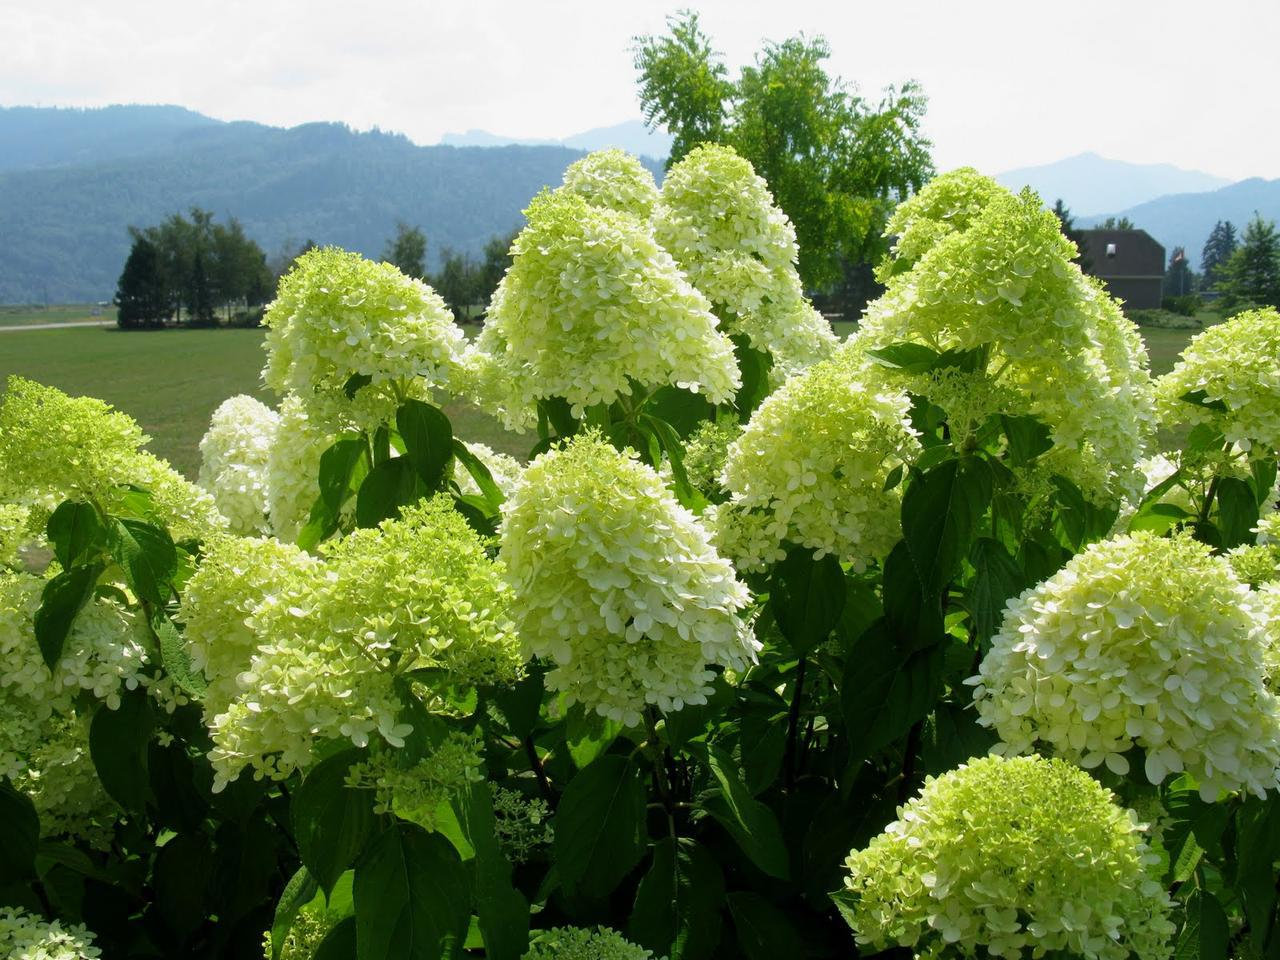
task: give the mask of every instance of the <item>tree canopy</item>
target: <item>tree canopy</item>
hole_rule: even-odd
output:
[[[685,11],[669,19],[669,35],[636,37],[633,49],[644,116],[649,126],[665,126],[675,138],[668,164],[675,163],[700,142],[711,141],[734,146],[768,182],[778,204],[795,225],[800,251],[799,271],[807,289],[830,289],[848,280],[850,266],[877,261],[885,251],[882,229],[893,206],[932,176],[931,145],[920,130],[927,102],[922,90],[914,81],[886,89],[878,101],[868,101],[826,68],[832,51],[824,38],[799,36],[767,45],[734,81],[693,12]]]

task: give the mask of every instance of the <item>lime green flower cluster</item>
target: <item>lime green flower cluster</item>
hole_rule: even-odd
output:
[[[744,612],[751,599],[728,561],[718,556],[707,533],[692,514],[677,503],[653,469],[614,449],[595,432],[581,435],[530,463],[506,504],[501,527],[501,554],[517,599],[514,609],[526,650],[556,662],[546,679],[549,687],[605,717],[635,726],[648,703],[667,711],[705,702],[714,675],[709,665],[741,669],[754,660],[759,647]]]
[[[850,853],[845,889],[835,896],[860,943],[882,949],[894,946],[913,947],[918,957],[940,957],[953,951],[963,956],[991,956],[1012,959],[1058,952],[1091,960],[1164,960],[1175,928],[1169,917],[1171,904],[1155,869],[1160,857],[1151,852],[1132,813],[1119,806],[1114,795],[1073,765],[1058,759],[989,757],[972,761],[937,778],[927,778],[919,795],[899,809],[898,818],[863,850]]]
[[[333,246],[305,252],[281,281],[276,299],[265,311],[267,363],[262,375],[267,385],[281,395],[296,393],[308,409],[326,423],[369,429],[388,421],[405,395],[429,398],[432,389],[456,387],[462,374],[461,361],[465,339],[443,299],[422,281],[406,276],[390,263],[376,263]]]
[[[670,384],[701,393],[717,404],[731,399],[741,382],[731,342],[720,330],[705,298],[687,281],[668,253],[658,246],[646,224],[627,214],[595,206],[574,195],[543,193],[525,211],[529,223],[513,244],[513,263],[491,301],[487,321],[473,352],[478,399],[514,428],[527,428],[537,399],[563,397],[577,417],[588,407],[631,396],[633,383],[653,387]]]
[[[1280,450],[1280,366],[1275,359],[1280,355],[1280,310],[1268,308],[1244,312],[1223,323],[1212,326],[1192,338],[1174,368],[1156,382],[1161,422],[1165,426],[1184,424],[1209,424],[1245,451],[1256,444],[1273,451]],[[1181,399],[1190,394],[1200,402]]]
[[[311,762],[317,742],[338,737],[364,747],[376,736],[396,748],[413,729],[403,721],[394,679],[411,671],[440,669],[450,685],[512,683],[521,671],[520,649],[510,618],[511,595],[502,578],[502,568],[487,557],[483,542],[452,507],[451,499],[441,496],[405,509],[402,517],[325,544],[319,564],[305,565],[297,581],[275,587],[245,620],[257,636],[258,646],[236,680],[240,693],[211,723],[216,790],[235,778],[247,764],[260,776],[282,778]],[[432,708],[451,709],[446,694],[428,690]]]
[[[1228,552],[1226,556],[1238,578],[1256,588],[1268,582],[1280,580],[1280,512],[1272,512],[1263,517],[1255,529],[1257,543],[1242,545]]]
[[[278,960],[314,960],[321,945],[332,930],[345,917],[339,912],[325,909],[323,898],[321,897],[305,906],[298,912],[288,933],[281,944],[278,953]],[[273,947],[271,932],[269,928],[264,935],[263,954],[264,960],[277,960],[277,954]]]
[[[199,444],[202,460],[198,478],[199,485],[211,494],[232,533],[247,535],[268,532],[268,460],[280,421],[279,415],[261,402],[245,394],[226,399],[213,413],[209,427]]]
[[[33,522],[33,512],[31,507],[25,504],[13,503],[0,503],[0,568],[18,565],[20,550],[39,539],[43,532],[37,522]]]
[[[902,377],[910,390],[933,399],[941,387],[940,406],[962,399],[965,410],[946,410],[962,433],[971,434],[986,416],[997,413],[1036,416],[1049,427],[1054,447],[1038,461],[1041,468],[1067,476],[1096,501],[1117,501],[1140,482],[1135,469],[1153,429],[1153,393],[1142,338],[1097,281],[1083,276],[1071,260],[1075,248],[1060,232],[1058,221],[1029,191],[1018,197],[1001,190],[956,218],[932,241],[919,240],[923,250],[912,266],[889,277],[886,293],[868,308],[857,337],[862,349],[871,350],[908,340],[935,350],[975,350],[982,362],[978,370],[949,392],[937,374]],[[974,404],[985,395],[990,405]]]
[[[885,490],[890,473],[913,461],[920,448],[908,419],[909,401],[905,393],[847,347],[790,379],[759,406],[740,437],[729,448],[722,480],[733,498],[717,509],[714,524],[719,546],[746,570],[761,570],[784,557],[788,543],[810,547],[820,555],[833,554],[860,567],[885,554],[900,536],[901,486]]]
[[[562,927],[531,932],[530,945],[522,960],[653,960],[652,952],[628,941],[617,932],[605,927],[592,928]]]
[[[996,181],[979,173],[972,168],[964,167],[934,178],[918,192],[898,205],[884,228],[885,236],[894,238],[891,257],[879,271],[883,282],[900,270],[899,262],[913,263],[944,239],[954,233],[966,231],[992,201],[1006,192]]]
[[[142,487],[151,494],[155,513],[177,539],[204,535],[225,525],[211,497],[141,447],[149,440],[133,419],[98,400],[86,397],[73,398],[56,389],[14,375],[0,404],[0,433],[5,442],[0,447],[0,500],[49,510],[65,499],[89,497],[108,511],[119,506],[128,492],[126,484]]]
[[[295,541],[308,519],[309,513],[319,494],[318,474],[322,455],[335,440],[335,433],[323,420],[309,412],[298,395],[290,394],[282,400],[279,412],[279,423],[274,440],[268,451],[266,466],[267,507],[272,535],[289,542]]]
[[[239,677],[249,666],[259,644],[255,617],[271,608],[289,608],[297,605],[305,594],[307,577],[315,573],[320,562],[295,546],[267,538],[247,538],[223,534],[204,543],[201,562],[184,587],[179,619],[185,623],[184,640],[192,668],[202,672],[208,684],[201,701],[207,723],[226,710],[241,692]]]
[[[972,683],[981,724],[993,728],[1002,741],[996,750],[1009,754],[1029,752],[1042,743],[1089,769],[1103,763],[1120,775],[1129,771],[1128,751],[1136,745],[1145,752],[1145,777],[1160,785],[1170,773],[1184,771],[1195,778],[1206,801],[1214,801],[1221,791],[1249,790],[1259,796],[1277,788],[1280,775],[1280,702],[1264,688],[1267,615],[1227,563],[1187,535],[1163,538],[1141,533],[1090,545],[1045,582],[1009,602],[1002,626]]]
[[[629,214],[643,221],[649,221],[658,198],[658,191],[652,174],[636,157],[620,149],[606,149],[593,152],[572,164],[566,169],[561,190],[580,197],[592,205],[607,208]]]
[[[707,296],[731,333],[745,333],[754,348],[772,354],[777,365],[786,373],[807,366],[828,355],[837,343],[829,324],[805,299],[796,264],[798,254],[794,227],[774,202],[764,179],[755,173],[751,163],[726,146],[705,143],[691,151],[666,173],[653,220],[656,239],[673,255],[695,286]]]
[[[347,786],[373,791],[375,814],[391,813],[432,830],[439,828],[439,812],[450,800],[470,784],[483,781],[483,744],[472,734],[454,730],[446,733],[432,743],[425,757],[408,765],[394,752],[375,753],[348,769]]]
[[[555,838],[549,805],[542,799],[529,799],[519,792],[498,786],[493,792],[494,826],[495,836],[508,860],[515,865],[527,862],[535,851],[550,845]]]
[[[56,920],[48,922],[17,907],[0,907],[0,955],[13,960],[96,960],[102,953],[95,947],[93,935],[82,925],[65,925]]]
[[[684,467],[692,485],[706,495],[723,495],[721,480],[730,445],[742,435],[742,425],[735,419],[702,422],[685,441]]]

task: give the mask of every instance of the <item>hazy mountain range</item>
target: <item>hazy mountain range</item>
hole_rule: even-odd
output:
[[[650,131],[640,119],[611,126],[596,128],[558,140],[542,139],[524,139],[504,137],[481,130],[469,130],[464,133],[446,133],[441,139],[440,144],[456,146],[502,146],[509,145],[542,146],[553,145],[588,151],[617,147],[640,156],[662,159],[669,154],[672,142],[672,136],[664,131]]]
[[[131,105],[89,110],[21,107],[0,108],[0,303],[109,299],[129,246],[128,226],[145,226],[197,204],[222,217],[235,216],[270,255],[312,239],[379,256],[399,219],[422,227],[428,235],[430,259],[434,264],[445,246],[476,255],[489,238],[519,226],[521,210],[541,187],[558,183],[565,167],[587,150],[616,145],[643,155],[657,176],[671,139],[632,121],[553,141],[517,143],[482,131],[448,135],[441,144],[420,146],[402,135],[379,131],[357,132],[337,123],[313,123],[285,129],[251,122],[222,122],[180,107]],[[1048,203],[1061,196],[1084,226],[1108,213],[1128,216],[1166,246],[1185,245],[1194,264],[1215,220],[1230,219],[1241,226],[1257,211],[1269,219],[1280,219],[1280,180],[1251,179],[1228,185],[1221,178],[1164,165],[1135,165],[1084,154],[1051,164],[1011,171],[997,178],[1014,189],[1031,184]]]

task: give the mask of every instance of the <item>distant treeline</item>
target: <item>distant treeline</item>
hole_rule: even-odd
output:
[[[240,223],[232,217],[226,224],[215,223],[211,212],[193,206],[189,218],[176,213],[157,226],[130,229],[134,240],[117,285],[118,324],[125,329],[158,328],[170,322],[183,322],[195,326],[214,326],[221,313],[228,322],[239,312],[242,316],[270,298],[275,281],[262,248],[246,235]]]
[[[260,324],[264,305],[272,298],[280,277],[302,253],[318,245],[314,240],[286,249],[269,261],[261,247],[246,235],[242,225],[233,217],[225,224],[214,222],[213,213],[193,206],[188,215],[174,214],[156,226],[130,229],[133,243],[119,278],[115,297],[119,326],[126,329],[157,329],[176,324],[196,326]],[[441,294],[460,322],[479,317],[510,262],[509,250],[515,234],[490,239],[479,260],[444,247],[439,273],[426,273],[427,238],[421,228],[401,223],[382,256],[409,275],[427,281]]]

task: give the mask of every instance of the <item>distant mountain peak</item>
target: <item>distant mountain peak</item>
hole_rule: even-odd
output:
[[[1165,195],[1210,191],[1227,185],[1232,181],[1199,171],[1183,169],[1168,163],[1141,164],[1107,158],[1093,151],[1088,151],[1051,163],[1020,168],[996,175],[995,180],[1015,191],[1030,185],[1048,205],[1059,199],[1077,216],[1094,216],[1128,208]]]

